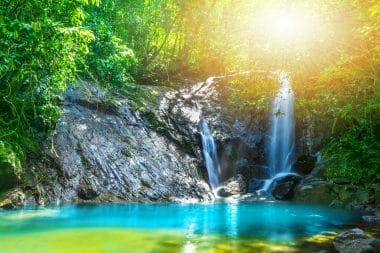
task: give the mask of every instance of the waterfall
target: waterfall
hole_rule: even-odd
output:
[[[294,95],[288,78],[285,74],[281,74],[280,77],[281,85],[273,104],[271,120],[271,137],[269,151],[269,160],[270,176],[274,177],[276,174],[290,172],[292,166],[293,152],[295,140],[294,139],[294,130],[295,126],[294,119]]]
[[[291,88],[290,80],[288,78],[286,74],[282,73],[280,77],[281,86],[274,100],[272,109],[271,122],[270,138],[268,150],[269,148],[268,162],[270,180],[266,180],[263,190],[268,190],[274,179],[275,179],[287,174],[295,174],[291,172],[292,167],[295,142],[294,135],[295,128],[294,115],[294,94]]]
[[[203,153],[205,161],[208,174],[209,182],[213,190],[215,190],[219,185],[219,183],[220,167],[218,162],[216,146],[214,139],[208,125],[207,121],[203,118],[200,122],[200,131],[202,143]]]

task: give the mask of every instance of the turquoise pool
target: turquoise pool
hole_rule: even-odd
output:
[[[25,252],[31,253],[38,252],[102,252],[106,253],[127,252],[284,252],[314,252],[324,248],[340,230],[353,226],[360,221],[360,214],[315,206],[279,203],[221,203],[199,204],[152,204],[133,203],[129,204],[84,204],[9,211],[0,211],[0,252],[14,253]]]

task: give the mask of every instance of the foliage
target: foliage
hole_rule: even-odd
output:
[[[176,34],[173,32],[176,25],[177,9],[174,1],[168,0],[138,1],[128,0],[104,0],[100,7],[91,7],[87,10],[89,14],[86,22],[96,35],[96,40],[91,46],[91,53],[88,58],[90,70],[103,80],[114,81],[118,83],[131,82],[132,78],[139,81],[148,80],[152,80],[157,77],[166,76],[170,63],[174,57],[172,48]]]
[[[33,151],[34,144],[38,134],[53,126],[59,115],[59,94],[65,89],[67,80],[73,79],[76,71],[76,62],[82,59],[88,50],[87,43],[93,38],[91,31],[80,26],[84,16],[81,6],[88,4],[88,0],[40,1],[33,0],[23,1],[5,0],[0,2],[0,94],[0,163],[5,170],[11,168],[17,174],[20,168],[21,162],[28,152]]]
[[[266,114],[277,87],[276,82],[262,73],[285,71],[290,75],[296,96],[297,120],[320,122],[319,129],[329,129],[324,156],[338,158],[343,161],[330,171],[330,176],[347,176],[358,182],[375,182],[379,180],[379,136],[380,6],[380,2],[373,0],[258,1],[244,0],[229,1],[205,0],[148,0],[144,1],[126,0],[72,0],[47,1],[27,0],[2,0],[0,4],[0,162],[3,172],[17,174],[23,159],[33,150],[40,135],[53,127],[59,115],[60,93],[65,90],[66,83],[78,76],[97,79],[111,91],[115,90],[135,101],[135,108],[144,112],[147,118],[151,118],[143,100],[155,95],[148,89],[135,83],[157,83],[156,80],[168,80],[177,75],[192,75],[198,78],[210,75],[220,75],[248,71],[252,74],[229,79],[227,87],[232,93],[226,100],[241,110],[249,110],[258,117]],[[297,16],[299,29],[296,34],[280,23],[280,30],[270,26],[273,18],[280,17],[285,13]],[[158,123],[151,119],[152,126],[159,127]]]
[[[291,76],[293,88],[296,94],[296,116],[298,121],[318,122],[317,128],[324,132],[326,139],[324,154],[325,158],[331,157],[342,161],[330,170],[330,176],[346,176],[357,182],[378,182],[380,173],[379,156],[379,123],[380,45],[380,2],[371,0],[359,1],[318,0],[312,1],[224,1],[203,0],[182,2],[178,4],[181,11],[180,26],[182,42],[178,61],[188,69],[199,74],[223,74],[232,71],[285,71]],[[244,110],[250,108],[258,114],[269,111],[269,104],[275,93],[273,83],[243,77],[229,81],[232,92],[229,101]],[[292,33],[286,23],[290,21],[277,19],[290,13],[298,18],[297,31]],[[274,20],[279,28],[268,25]]]
[[[231,95],[228,95],[228,99],[229,103],[235,106],[238,110],[243,111],[249,111],[254,117],[259,118],[265,118],[265,116],[270,109],[270,101],[274,96],[279,85],[278,79],[271,75],[268,77],[269,73],[265,72],[263,73],[251,73],[243,75],[238,75],[232,78],[228,82],[228,87],[230,90]]]
[[[98,7],[92,7],[88,9],[89,14],[86,23],[93,32],[95,36],[95,40],[90,45],[90,52],[87,56],[87,59],[85,67],[89,73],[90,76],[95,77],[102,83],[110,83],[120,87],[128,83],[133,82],[133,76],[136,71],[137,58],[135,56],[133,51],[126,45],[126,41],[121,40],[114,31],[116,26],[121,24],[110,21],[110,17],[115,10],[115,8],[110,8],[107,1]]]
[[[335,21],[345,25],[339,36],[336,47],[323,56],[319,56],[316,60],[320,60],[323,64],[313,70],[314,75],[306,77],[304,73],[297,73],[296,77],[306,82],[302,85],[296,86],[300,98],[298,106],[300,110],[299,118],[307,115],[313,118],[321,118],[331,126],[331,137],[324,151],[325,158],[333,158],[338,161],[329,171],[330,177],[345,176],[357,183],[363,183],[367,184],[379,182],[380,178],[380,160],[379,156],[380,146],[380,92],[379,88],[380,80],[380,49],[379,45],[380,37],[380,3],[375,1],[366,1],[360,2],[354,1],[341,3],[333,2],[333,6]],[[343,13],[349,9],[352,15],[342,17],[337,13]]]

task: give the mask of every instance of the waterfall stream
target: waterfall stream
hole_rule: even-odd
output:
[[[214,192],[219,185],[219,183],[220,167],[218,161],[216,146],[213,136],[208,126],[207,120],[203,119],[200,122],[200,131],[202,143],[202,148],[208,174],[209,180],[209,182]]]
[[[291,172],[293,160],[295,141],[294,130],[295,132],[294,109],[294,94],[291,88],[290,80],[286,74],[282,73],[280,77],[281,86],[274,100],[272,109],[271,122],[270,139],[268,148],[269,152],[268,159],[269,177],[270,179],[266,180],[265,184],[262,190],[268,190],[273,181],[278,178],[288,174],[296,174]]]

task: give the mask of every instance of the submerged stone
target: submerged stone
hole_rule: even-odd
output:
[[[380,240],[369,236],[364,233],[364,231],[358,228],[357,228],[344,232],[340,234],[334,239],[333,244],[336,251],[340,253],[376,253],[380,252]]]

